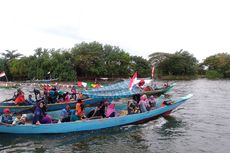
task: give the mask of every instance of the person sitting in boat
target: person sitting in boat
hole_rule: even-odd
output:
[[[143,89],[143,87],[145,83],[145,82],[142,78],[138,84],[138,87],[142,89]]]
[[[77,95],[76,97],[77,93],[76,88],[74,85],[71,89],[71,98],[75,100],[77,99]]]
[[[47,84],[46,83],[43,87],[43,91],[44,93],[45,99],[48,99],[51,86]]]
[[[3,113],[2,117],[1,122],[7,125],[11,125],[13,121],[12,113],[11,112],[9,108],[5,108],[3,111]]]
[[[25,104],[30,105],[31,105],[35,104],[35,100],[32,99],[32,95],[30,93],[28,96],[28,100],[27,98]]]
[[[39,89],[34,88],[33,93],[34,91],[35,99],[38,100],[38,98],[41,98],[41,94]]]
[[[66,105],[66,107],[65,108],[61,110],[60,119],[61,122],[70,122],[71,113],[70,106],[71,105]]]
[[[83,94],[81,93],[79,93],[77,97],[79,99],[83,99]]]
[[[84,108],[83,101],[80,99],[78,99],[76,106],[76,116],[78,116],[80,120],[87,118],[85,117]]]
[[[13,122],[12,124],[13,126],[18,125],[22,125],[26,123],[26,118],[27,118],[26,114],[21,115],[23,114],[20,113],[18,113],[17,112],[16,117]]]
[[[60,90],[56,93],[58,93],[58,98],[57,96],[58,102],[64,102],[65,100],[65,95],[64,91]]]
[[[149,107],[148,100],[146,95],[142,95],[140,99],[141,99],[138,104],[141,112],[142,113],[147,111],[147,107]]]
[[[70,97],[69,92],[66,92],[64,95],[64,102],[70,102],[71,101]]]
[[[108,118],[111,117],[116,117],[117,115],[117,113],[115,109],[115,104],[113,103],[111,103],[108,107],[106,114],[107,119]]]
[[[129,100],[128,103],[127,108],[128,114],[133,114],[138,113],[138,109],[136,105],[133,101]]]
[[[48,103],[56,103],[57,102],[58,92],[56,88],[52,88],[49,92]]]
[[[25,103],[25,99],[24,92],[19,88],[17,91],[16,95],[15,93],[15,97],[14,104],[16,105],[20,105]]]
[[[149,103],[149,107],[147,107],[147,109],[148,111],[153,109],[156,105],[156,99],[152,94],[148,99]]]
[[[43,124],[47,124],[52,122],[51,118],[50,116],[46,114],[46,107],[44,101],[40,101],[36,107],[34,112],[33,123],[34,124],[38,125]]]
[[[104,118],[106,117],[105,112],[105,108],[107,107],[108,103],[107,101],[104,101],[100,103],[99,106],[98,106],[94,109],[89,112],[87,116],[87,118],[99,117]]]

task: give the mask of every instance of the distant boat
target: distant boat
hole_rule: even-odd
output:
[[[18,88],[19,86],[19,84],[11,82],[0,82],[0,88],[8,89],[13,88]]]
[[[32,80],[32,82],[41,83],[49,83],[54,81],[58,81],[58,78],[54,78],[56,79],[50,79],[36,80]]]
[[[87,131],[103,129],[107,128],[123,126],[125,125],[141,123],[146,122],[166,113],[167,114],[192,97],[191,93],[187,96],[179,98],[173,103],[170,105],[166,105],[162,107],[149,111],[142,113],[134,114],[130,115],[107,118],[88,120],[78,120],[73,122],[57,123],[47,124],[35,125],[29,124],[12,126],[0,125],[0,133],[22,134],[52,134],[57,133],[55,134],[74,132]]]

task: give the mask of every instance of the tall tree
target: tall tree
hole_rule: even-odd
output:
[[[16,50],[11,50],[13,51],[7,50],[4,51],[7,53],[1,53],[2,57],[3,55],[5,59],[9,60],[17,58],[23,55],[24,54],[19,53],[15,53],[18,51]]]

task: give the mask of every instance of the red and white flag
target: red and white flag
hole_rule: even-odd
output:
[[[2,77],[6,75],[4,71],[2,72],[0,72],[0,77]]]
[[[129,83],[129,90],[132,90],[132,88],[137,79],[137,72],[135,72],[131,79]]]
[[[152,80],[154,77],[154,69],[155,69],[153,65],[152,70]]]

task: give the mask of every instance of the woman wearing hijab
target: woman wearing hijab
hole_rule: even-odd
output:
[[[109,117],[113,117],[117,116],[117,113],[115,109],[115,104],[111,103],[108,107],[106,114],[107,119]]]

